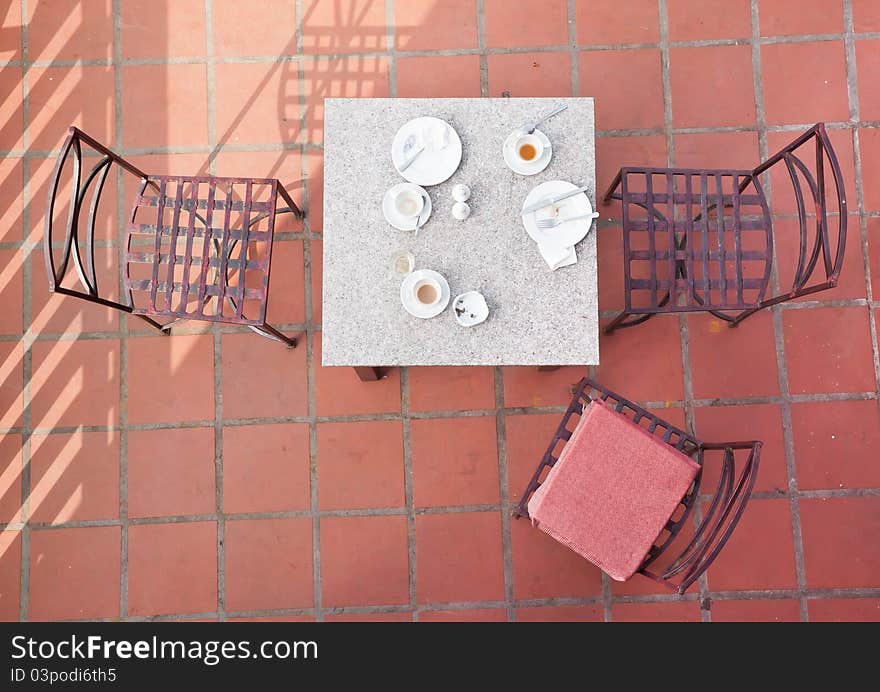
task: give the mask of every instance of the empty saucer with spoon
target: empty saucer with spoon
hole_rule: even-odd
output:
[[[428,220],[432,211],[432,204],[429,194],[421,187],[411,183],[399,183],[386,191],[382,201],[382,211],[387,222],[395,228],[402,231],[415,231],[423,226]]]

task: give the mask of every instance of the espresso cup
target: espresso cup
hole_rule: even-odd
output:
[[[394,200],[394,206],[396,211],[402,216],[408,218],[416,217],[420,215],[424,207],[424,199],[422,195],[415,191],[409,188],[403,188],[396,193]]]
[[[426,277],[416,282],[412,288],[412,298],[415,303],[423,307],[429,308],[439,303],[442,297],[442,291],[440,283],[434,279]]]
[[[515,145],[515,153],[518,160],[523,163],[528,164],[533,164],[541,158],[544,150],[544,145],[540,138],[533,134],[525,134],[517,139]]]

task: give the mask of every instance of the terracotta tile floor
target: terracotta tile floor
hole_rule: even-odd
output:
[[[502,620],[879,620],[880,610],[880,430],[878,340],[880,261],[880,102],[872,86],[880,60],[880,17],[874,0],[631,0],[277,0],[257,5],[228,0],[66,0],[56,3],[12,0],[0,17],[0,618],[25,619]],[[321,368],[322,99],[326,96],[596,96],[599,188],[624,164],[750,166],[819,118],[826,121],[846,175],[852,218],[840,288],[760,314],[732,333],[708,316],[666,316],[603,340],[600,380],[710,439],[760,437],[767,442],[756,496],[732,541],[704,579],[681,600],[645,580],[619,585],[509,513],[566,404],[570,387],[587,369],[400,369],[378,383],[360,383],[351,370]],[[168,172],[278,176],[310,212],[304,224],[285,221],[276,251],[269,313],[287,331],[306,333],[293,352],[242,330],[192,324],[165,338],[103,308],[47,295],[40,243],[48,175],[67,127],[77,124],[145,167]],[[601,310],[607,319],[622,302],[619,209],[611,206],[599,232]],[[112,209],[97,230],[99,264],[113,277],[120,235]],[[783,235],[776,250],[787,257],[794,247]]]

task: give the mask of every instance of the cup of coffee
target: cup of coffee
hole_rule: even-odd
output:
[[[431,307],[440,302],[442,295],[442,291],[440,283],[434,279],[429,277],[425,277],[416,282],[412,288],[412,297],[415,303],[426,308]]]
[[[424,197],[416,191],[410,188],[404,187],[397,192],[394,199],[394,205],[397,212],[402,216],[408,218],[417,217],[422,211],[424,207]]]
[[[540,138],[533,134],[526,134],[517,139],[515,146],[516,155],[520,162],[525,163],[535,163],[542,155],[544,150],[544,146]]]

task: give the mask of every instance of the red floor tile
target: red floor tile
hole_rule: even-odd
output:
[[[480,75],[480,61],[478,55],[464,55],[460,56],[442,56],[402,57],[397,59],[397,96],[403,98],[453,98],[476,97],[481,96]]]
[[[3,46],[0,50],[0,59],[7,61],[21,60],[21,27],[23,24],[22,20],[21,5],[14,3],[9,3],[6,8],[0,16],[0,29],[6,38]]]
[[[215,522],[185,522],[169,524],[153,524],[130,526],[128,536],[128,613],[134,615],[211,612],[217,610],[217,528]]]
[[[214,420],[214,367],[213,338],[209,335],[173,335],[131,339],[127,342],[128,400],[128,417],[130,423],[147,423],[210,420]]]
[[[301,333],[296,335],[298,345],[292,349],[283,344],[253,333],[227,334],[222,337],[223,387],[223,418],[286,417],[307,415],[306,335]]]
[[[19,334],[23,333],[22,310],[22,292],[23,274],[22,269],[24,253],[19,250],[0,250],[0,291],[0,299],[3,305],[7,306],[0,315],[0,334]]]
[[[621,330],[600,338],[600,364],[595,378],[603,385],[634,401],[669,401],[680,400],[683,396],[683,380],[678,316],[658,315],[635,327]]]
[[[578,32],[578,40],[579,44],[602,45],[611,45],[627,43],[650,43],[659,41],[659,24],[658,5],[652,0],[633,0],[623,3],[612,0],[576,0],[576,20]]]
[[[880,417],[876,401],[833,401],[823,402],[796,403],[792,405],[792,424],[798,484],[800,490],[851,488],[880,488],[880,468],[876,462],[876,450],[880,448]]]
[[[668,0],[667,7],[669,37],[671,41],[685,41],[742,38],[751,38],[751,17],[749,0],[704,0],[696,7],[688,0]]]
[[[228,513],[293,511],[310,509],[310,481],[309,432],[307,423],[235,426],[223,428],[223,510]]]
[[[760,160],[758,144],[758,136],[756,132],[711,132],[703,133],[675,135],[674,140],[676,166],[707,169],[726,168],[737,168],[747,170],[755,168]]]
[[[872,0],[852,0],[854,23],[854,28],[856,32],[875,32],[880,31],[880,7]]]
[[[449,49],[476,48],[478,44],[477,31],[476,5],[469,0],[447,0],[441,4],[431,0],[410,0],[403,3],[395,3],[394,10],[396,48],[403,51]]]
[[[395,412],[400,410],[400,374],[398,368],[388,368],[386,377],[378,381],[362,382],[351,367],[321,367],[321,345],[320,335],[315,334],[313,340],[313,358],[315,378],[314,392],[317,415],[324,416]]]
[[[21,193],[24,179],[22,160],[5,156],[0,162],[0,243],[15,242],[22,240],[24,236],[23,201]],[[5,125],[0,125],[0,144],[3,141]],[[30,168],[33,170],[33,161]]]
[[[509,496],[511,503],[517,503],[520,499],[562,420],[562,413],[558,414],[549,414],[505,416],[506,426]]]
[[[328,98],[366,98],[371,97],[380,98],[389,96],[389,63],[386,57],[372,56],[370,57],[341,57],[337,58],[315,57],[307,57],[302,65],[306,101],[305,106],[306,125],[307,129],[302,139],[309,142],[323,143],[323,99]],[[291,63],[290,68],[296,76],[295,65]]]
[[[311,264],[311,323],[320,325],[322,321],[322,297],[323,275],[323,242],[319,240],[310,240]]]
[[[58,148],[66,137],[69,126],[75,125],[101,142],[112,144],[115,140],[115,88],[113,68],[108,66],[76,66],[67,67],[29,68],[28,73],[29,133],[31,148],[45,150]],[[161,99],[162,107],[166,106],[166,101]]]
[[[478,410],[495,409],[494,369],[486,367],[414,367],[409,369],[410,411]]]
[[[290,608],[313,608],[313,593],[312,520],[308,518],[286,519],[242,520],[226,522],[226,608],[233,611]]]
[[[661,54],[658,48],[641,50],[587,51],[579,53],[580,93],[602,95],[595,100],[597,130],[635,129],[663,128],[664,112],[661,70]],[[609,83],[615,83],[616,89],[606,89]]]
[[[0,103],[0,147],[7,149],[23,148],[24,117],[23,106],[23,73],[20,67],[6,67],[0,75],[0,94],[4,95]],[[31,121],[34,115],[29,115]],[[61,138],[60,132],[58,136],[60,142]]]
[[[567,12],[565,0],[525,0],[512,4],[503,0],[484,0],[486,44],[489,48],[504,48],[534,46],[563,45],[568,44]]]
[[[30,541],[30,585],[28,619],[35,621],[79,619],[116,618],[120,616],[120,526],[76,528],[32,531]]]
[[[867,218],[867,239],[868,247],[867,251],[869,262],[869,269],[872,285],[872,291],[874,286],[880,287],[880,218],[877,217]]]
[[[130,0],[121,4],[120,35],[123,56],[130,59],[203,56],[206,52],[205,6],[198,0]],[[223,45],[215,31],[213,37],[215,53],[222,49]],[[214,15],[216,19],[220,4],[214,3]]]
[[[660,135],[632,137],[600,137],[596,139],[597,195],[601,200],[621,167],[628,166],[664,166],[668,165],[665,136]],[[604,219],[612,217],[618,219],[622,218],[618,201],[607,205],[600,203],[598,209]]]
[[[474,609],[472,610],[423,611],[419,613],[419,621],[424,622],[507,622],[507,614],[505,610],[501,609]]]
[[[114,339],[50,342],[35,342],[32,348],[31,409],[33,427],[40,428],[71,425],[114,425],[118,422],[119,399],[119,341]]]
[[[880,564],[880,544],[868,537],[876,536],[880,530],[880,497],[852,497],[846,498],[801,499],[800,504],[807,586],[811,588],[848,588],[871,587],[876,585],[876,577]]]
[[[306,322],[305,303],[305,285],[303,251],[303,241],[295,240],[276,240],[273,245],[271,264],[271,286],[266,319],[271,324],[301,324]]]
[[[23,443],[22,436],[18,434],[5,434],[0,437],[0,523],[4,524],[14,522],[21,521],[22,492],[21,494],[22,457],[21,452]]]
[[[880,128],[867,128],[859,130],[859,148],[861,153],[864,197],[865,210],[872,211],[880,210]]]
[[[734,398],[779,395],[779,389],[772,315],[768,310],[751,316],[735,328],[730,328],[727,323],[707,313],[694,313],[687,317],[692,377],[694,396],[698,398]]]
[[[760,22],[760,32],[762,36],[827,34],[843,32],[843,9],[840,3],[835,0],[812,0],[808,4],[795,0],[759,0],[758,7]]]
[[[321,519],[321,566],[323,607],[409,604],[409,566],[406,516],[364,516],[359,517],[326,517]]]
[[[218,139],[225,144],[274,144],[295,139],[302,108],[297,101],[299,87],[296,66],[290,63],[227,63],[215,65],[215,86],[216,130]]]
[[[308,197],[309,201],[306,210],[310,230],[314,233],[321,233],[323,228],[323,152],[309,151],[306,156]],[[315,130],[309,130],[308,135],[312,137],[317,136],[319,141],[323,141],[323,130],[322,125],[316,136]]]
[[[213,42],[215,54],[225,56],[274,56],[297,53],[296,40],[292,27],[296,26],[295,3],[291,3],[286,0],[273,0],[257,3],[242,3],[235,0],[215,0],[213,7]]]
[[[820,121],[847,120],[849,116],[844,47],[842,40],[810,43],[788,43],[764,45],[761,50],[761,59],[766,120],[768,124],[802,123],[809,124]]]
[[[413,498],[416,507],[498,504],[499,500],[497,433],[495,417],[475,417],[420,420],[412,420],[410,441],[412,453]]]
[[[700,604],[696,601],[675,601],[671,602],[641,603],[613,603],[611,615],[613,622],[700,622]]]
[[[416,517],[416,595],[419,603],[453,602],[499,600],[504,599],[504,587],[500,515],[496,512],[473,512],[469,513],[420,515]]]
[[[126,66],[122,68],[122,102],[123,112],[129,115],[123,119],[123,141],[126,147],[145,147],[194,146],[207,144],[208,134],[206,94],[207,86],[206,65],[197,64],[171,64]],[[221,126],[224,111],[218,107],[217,134],[223,133]],[[222,83],[220,77],[223,73],[218,64],[218,94]]]
[[[843,308],[820,308],[801,310],[784,310],[783,317],[785,348],[790,389],[792,393],[847,392],[873,391],[876,386],[874,378],[872,349],[867,309],[856,307]]]
[[[319,509],[326,510],[401,507],[405,504],[404,479],[403,427],[401,421],[364,421],[366,422],[322,423],[317,426],[318,459]]]
[[[394,611],[392,612],[368,613],[350,613],[328,614],[324,616],[324,622],[412,622],[412,611]]]
[[[515,612],[517,622],[604,622],[604,607],[600,604],[580,606],[545,606],[517,608]]]
[[[304,7],[302,20],[303,28],[303,49],[305,53],[320,53],[329,54],[375,52],[386,49],[385,3],[381,0],[312,0]]]
[[[0,619],[6,622],[18,621],[19,617],[21,540],[19,531],[3,530],[0,534]]]
[[[504,402],[506,407],[536,407],[562,405],[567,405],[571,400],[574,388],[581,379],[588,375],[588,369],[583,366],[562,367],[554,371],[539,371],[535,366],[510,366],[503,368],[504,384]]]
[[[571,61],[569,53],[558,52],[554,53],[517,53],[488,55],[488,84],[490,97],[499,97],[507,94],[513,97],[570,96],[572,87],[570,74]]]
[[[30,520],[37,522],[58,524],[74,521],[117,518],[119,514],[119,438],[116,432],[77,432],[51,435],[32,435],[31,440]]]
[[[602,592],[601,573],[599,569],[579,555],[530,524],[527,518],[511,521],[511,533],[513,565],[514,598],[521,599],[600,596]]]
[[[14,427],[21,424],[23,411],[23,363],[24,351],[21,343],[11,342],[0,342],[0,427]]]
[[[713,622],[800,622],[800,603],[795,600],[712,600],[711,607],[711,617]]]
[[[113,57],[113,24],[111,0],[61,0],[49,6],[38,3],[27,4],[27,56],[30,61],[79,60],[109,59]]]
[[[753,126],[755,122],[754,93],[752,71],[751,49],[747,46],[709,46],[705,47],[680,47],[670,49],[670,75],[673,123],[675,127]]]
[[[859,74],[863,76],[859,81],[859,113],[861,118],[868,120],[875,120],[880,118],[880,96],[870,87],[871,79],[865,79],[864,75],[875,75],[880,67],[880,41],[874,40],[863,40],[855,43],[856,59]]]
[[[128,511],[130,517],[144,517],[212,514],[216,511],[214,433],[212,428],[134,430],[128,433],[127,450]]]
[[[772,500],[752,499],[747,505],[739,523],[730,538],[708,570],[709,588],[714,591],[782,588],[797,588],[797,583],[789,501],[785,499]],[[703,504],[704,511],[708,503]]]
[[[228,619],[227,622],[281,622],[308,623],[315,622],[314,616],[310,615],[281,615],[277,616],[247,617],[233,617]]]
[[[872,622],[880,622],[880,599],[859,598],[857,599],[821,599],[808,601],[808,610],[810,621],[815,622],[831,621],[838,622],[853,622],[857,621]]]
[[[599,301],[600,311],[622,310],[624,306],[624,279],[622,269],[624,261],[622,228],[618,226],[599,228],[597,236],[598,281]]]
[[[867,295],[863,255],[857,217],[850,217],[844,253],[843,267],[836,287],[816,294],[807,295],[797,299],[801,302],[815,300],[865,299]],[[781,291],[786,292],[792,290],[799,255],[800,235],[798,220],[793,218],[774,218],[774,241],[776,249],[777,266]],[[809,285],[816,285],[827,280],[821,257]],[[837,222],[832,220],[830,225],[832,241],[831,250],[832,262],[836,256],[837,246],[835,238]],[[807,232],[810,250],[815,237],[815,223],[808,225]]]
[[[788,489],[788,477],[783,435],[781,410],[778,404],[696,407],[694,413],[698,439],[707,442],[721,442],[759,440],[763,442],[759,462],[759,472],[756,480],[755,491],[785,493]],[[714,455],[704,466],[702,493],[715,492],[720,474],[720,459]]]

